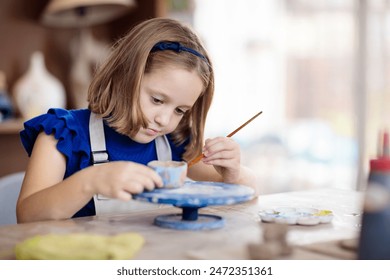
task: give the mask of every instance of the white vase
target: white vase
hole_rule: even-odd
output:
[[[65,108],[66,104],[66,95],[64,87],[58,79],[48,72],[46,68],[42,52],[34,52],[31,57],[28,71],[15,83],[13,96],[14,94],[15,101],[21,114],[24,119],[28,119],[47,112],[48,108]]]
[[[88,107],[87,97],[88,95],[88,89],[92,79],[93,73],[93,69],[107,57],[109,53],[109,49],[108,45],[102,41],[96,40],[88,29],[82,29],[80,32],[80,36],[74,39],[71,43],[71,54],[73,59],[70,71],[70,94],[75,108],[84,108]]]

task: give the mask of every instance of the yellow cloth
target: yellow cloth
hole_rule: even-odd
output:
[[[137,252],[141,249],[144,243],[144,239],[140,234],[134,233],[125,233],[112,236],[82,233],[72,233],[70,234],[57,234],[39,235],[25,240],[15,246],[16,259],[26,260],[27,259],[62,260],[93,260],[116,259],[132,259]]]

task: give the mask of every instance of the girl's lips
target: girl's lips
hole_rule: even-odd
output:
[[[159,130],[155,130],[155,129],[148,128],[147,130],[146,128],[146,133],[151,136],[155,136],[159,134],[160,132]]]

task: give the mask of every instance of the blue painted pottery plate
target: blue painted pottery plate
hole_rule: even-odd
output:
[[[254,194],[254,190],[246,186],[234,184],[229,184],[217,182],[195,181],[186,181],[182,187],[173,189],[165,188],[156,189],[152,191],[134,195],[133,198],[137,200],[163,204],[171,204],[178,207],[192,207],[199,208],[211,205],[229,205],[247,201],[253,198]]]

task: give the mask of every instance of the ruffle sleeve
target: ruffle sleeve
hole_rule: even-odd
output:
[[[48,135],[52,134],[58,141],[56,146],[59,151],[64,154],[67,160],[67,171],[72,173],[89,165],[90,159],[90,150],[88,128],[89,111],[83,111],[59,109],[50,109],[47,113],[36,117],[24,123],[24,129],[20,133],[21,142],[30,157],[34,144],[39,133],[43,131]]]

